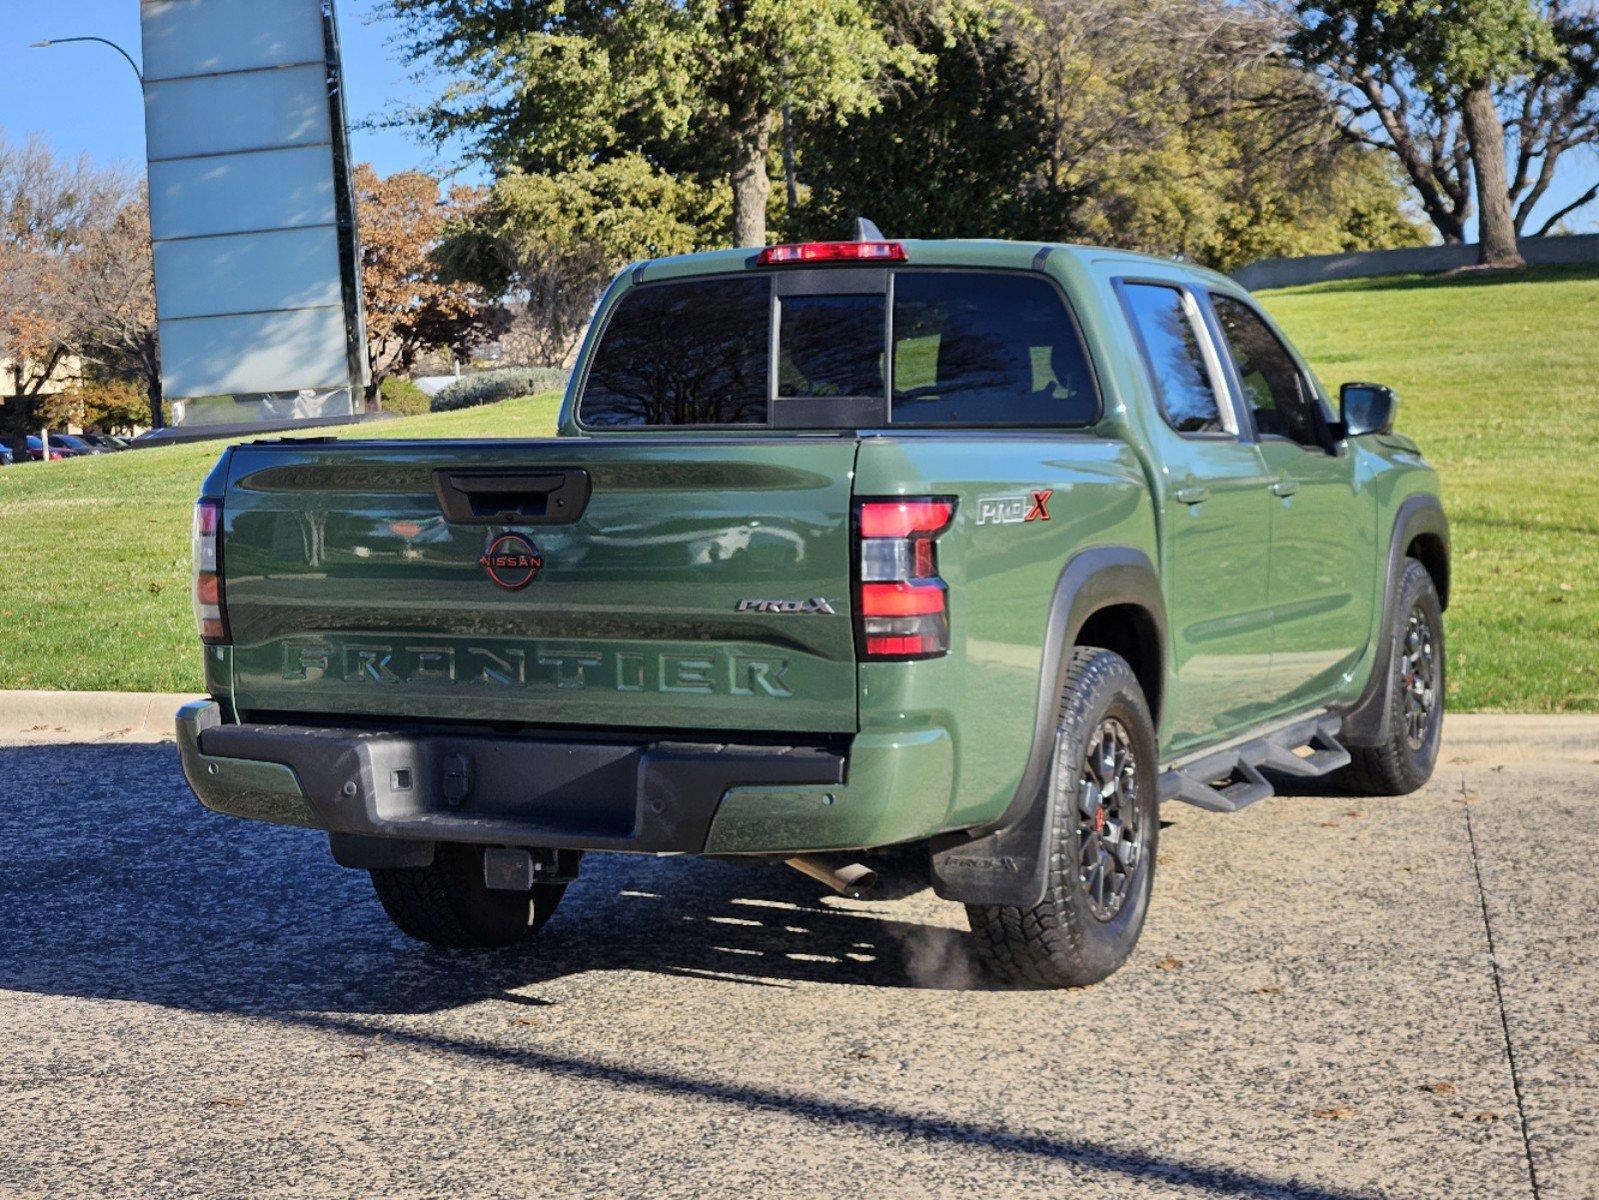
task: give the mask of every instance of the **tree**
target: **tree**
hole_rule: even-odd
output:
[[[93,168],[85,157],[69,163],[57,159],[42,142],[34,139],[19,149],[0,142],[0,356],[11,377],[11,394],[6,397],[7,425],[15,461],[27,462],[26,437],[34,426],[38,399],[61,380],[62,369],[87,340],[86,299],[97,261],[96,248],[137,193],[123,173]]]
[[[1026,74],[1023,49],[992,14],[971,14],[959,27],[928,19],[905,23],[907,34],[932,63],[927,71],[884,95],[880,108],[840,123],[828,114],[802,122],[795,131],[794,202],[801,198],[797,174],[804,174],[804,200],[787,206],[785,235],[798,239],[839,237],[855,216],[866,215],[894,237],[949,237],[1034,236],[1060,217],[1068,205],[1031,185],[1039,160],[1039,147],[1048,145],[1052,130],[1041,98]]]
[[[463,218],[481,199],[470,189],[456,188],[441,202],[439,181],[421,171],[405,171],[381,179],[369,164],[360,164],[353,175],[361,240],[363,287],[372,378],[367,392],[368,403],[378,403],[384,379],[409,370],[419,355],[431,349],[445,349],[458,356],[491,333],[494,313],[487,294],[475,282],[445,274],[435,256],[450,224]]]
[[[145,393],[144,421],[158,429],[162,424],[163,401],[148,203],[142,195],[123,204],[105,225],[92,225],[84,231],[71,273],[72,281],[67,306],[72,350],[82,363],[97,369],[93,393],[115,398],[108,401],[119,417],[117,424],[124,427],[143,422],[122,420],[126,389],[105,389],[116,380],[132,381]]]
[[[1558,53],[1542,61],[1524,76],[1511,81],[1502,91],[1501,107],[1505,110],[1509,146],[1514,150],[1509,189],[1517,232],[1527,231],[1534,210],[1554,181],[1557,163],[1569,150],[1599,148],[1599,5],[1590,0],[1555,0],[1544,7]],[[1599,179],[1551,214],[1531,233],[1541,237],[1555,231],[1566,217],[1599,197]]]
[[[1029,0],[1030,26],[1048,33],[1031,41],[1034,76],[1054,118],[1046,185],[1076,193],[1069,224],[1077,237],[1167,255],[1179,255],[1228,271],[1261,257],[1417,244],[1422,239],[1402,210],[1402,195],[1381,163],[1337,143],[1327,89],[1313,74],[1282,60],[1278,50],[1283,30],[1281,18],[1271,10],[1219,0]]]
[[[1257,98],[1262,89],[1259,77],[1271,59],[1273,21],[1251,5],[1208,0],[1016,0],[1011,35],[1021,48],[1028,77],[1045,110],[1048,135],[1039,183],[1050,194],[1062,197],[1077,189],[1084,174],[1101,174],[1104,162],[1133,155],[1158,153],[1193,123],[1210,123]],[[1292,106],[1282,107],[1284,131],[1295,133]]]
[[[798,161],[808,194],[792,219],[801,236],[837,235],[850,215],[866,212],[894,236],[1001,236],[1040,241],[1081,240],[1191,258],[1227,270],[1264,256],[1416,244],[1423,238],[1403,210],[1401,189],[1376,154],[1345,144],[1335,135],[1328,89],[1312,75],[1279,59],[1279,19],[1226,0],[1018,0],[1014,7],[967,15],[952,37],[931,22],[916,42],[935,61],[931,71],[887,95],[880,111],[858,116],[842,127],[813,122],[800,129]]]
[[[526,357],[538,365],[562,365],[570,356],[607,281],[628,261],[706,248],[705,229],[721,225],[729,210],[724,196],[689,179],[679,179],[653,168],[641,155],[631,154],[587,167],[541,174],[509,173],[495,185],[480,208],[456,222],[442,256],[459,276],[477,280],[519,310],[513,334],[526,348]]]
[[[6,433],[16,462],[27,462],[26,439],[31,430],[37,398],[58,374],[65,353],[58,309],[59,281],[46,254],[36,248],[8,238],[0,238],[0,367],[6,371],[9,395],[4,399]]]
[[[1414,39],[1407,53],[1425,90],[1432,97],[1449,101],[1457,96],[1470,152],[1479,211],[1480,262],[1485,266],[1523,267],[1510,205],[1505,128],[1494,98],[1494,89],[1556,59],[1557,51],[1549,25],[1527,0],[1450,0],[1438,7],[1427,0],[1404,0],[1403,11],[1408,18]]]
[[[1474,200],[1479,213],[1481,263],[1513,267],[1522,263],[1516,242],[1554,179],[1559,158],[1577,147],[1599,145],[1599,15],[1590,0],[1339,0],[1297,0],[1298,28],[1286,43],[1294,59],[1318,70],[1339,89],[1342,129],[1349,140],[1393,154],[1429,218],[1446,242],[1463,241]],[[1599,196],[1597,184],[1547,219],[1535,233],[1546,233],[1571,212]]]
[[[436,103],[410,116],[441,141],[459,135],[498,172],[517,167],[534,174],[580,169],[634,152],[674,174],[692,173],[724,180],[731,194],[731,234],[736,245],[764,245],[770,185],[768,166],[772,131],[781,111],[802,118],[827,113],[838,119],[873,110],[890,81],[920,69],[924,56],[891,31],[869,0],[617,0],[612,4],[559,0],[508,0],[466,6],[455,0],[388,0],[388,10],[406,23],[409,55],[456,78]]]

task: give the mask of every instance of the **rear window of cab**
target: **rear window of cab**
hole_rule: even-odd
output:
[[[578,423],[594,429],[652,426],[827,428],[861,426],[1084,426],[1100,418],[1100,400],[1077,325],[1059,290],[1042,276],[1011,272],[922,269],[807,272],[802,288],[781,272],[708,277],[643,284],[625,294],[610,313],[590,363],[578,406]]]

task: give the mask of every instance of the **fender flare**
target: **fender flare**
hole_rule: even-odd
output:
[[[1146,610],[1155,624],[1160,659],[1155,677],[1164,680],[1170,642],[1165,606],[1158,573],[1147,553],[1132,546],[1117,545],[1085,548],[1070,558],[1057,579],[1045,626],[1033,734],[1023,776],[1003,815],[983,827],[935,838],[930,849],[934,890],[941,898],[974,904],[1032,907],[1041,902],[1047,887],[1048,841],[1054,815],[1052,792],[1044,785],[1054,753],[1055,729],[1070,653],[1083,626],[1094,613],[1111,605],[1132,604]],[[1149,697],[1152,710],[1157,709],[1160,697]]]
[[[1449,525],[1439,498],[1427,493],[1418,493],[1407,498],[1397,509],[1390,534],[1385,568],[1382,622],[1376,635],[1380,641],[1369,678],[1360,696],[1344,715],[1339,738],[1347,745],[1367,747],[1381,744],[1391,716],[1392,690],[1388,685],[1397,628],[1395,609],[1399,582],[1408,547],[1419,535],[1432,534],[1442,541],[1446,573],[1445,578],[1437,581],[1441,601],[1447,603],[1448,586],[1447,569],[1451,555]]]

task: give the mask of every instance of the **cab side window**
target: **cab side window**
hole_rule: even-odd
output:
[[[1247,305],[1231,296],[1212,294],[1212,302],[1243,387],[1245,401],[1253,413],[1258,432],[1263,436],[1282,436],[1307,447],[1321,448],[1323,444],[1317,419],[1319,402],[1289,352],[1261,317]]]
[[[1193,316],[1180,288],[1159,284],[1127,283],[1120,288],[1126,312],[1144,348],[1146,363],[1162,415],[1168,424],[1179,433],[1225,433],[1225,425]]]

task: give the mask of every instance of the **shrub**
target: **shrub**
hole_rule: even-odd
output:
[[[431,407],[434,412],[450,411],[488,404],[520,396],[534,395],[564,388],[567,377],[566,371],[555,368],[505,368],[466,376],[446,388],[433,398]]]
[[[404,416],[420,415],[430,411],[430,398],[410,379],[399,376],[390,376],[381,381],[380,388],[383,409]]]

